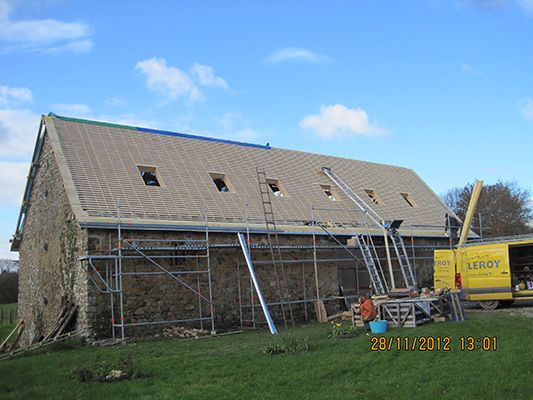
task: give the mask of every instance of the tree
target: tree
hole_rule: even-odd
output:
[[[472,228],[476,233],[480,234],[480,214],[481,216],[481,225],[484,237],[506,236],[523,234],[533,232],[533,208],[531,192],[527,189],[522,188],[515,182],[504,182],[500,181],[494,184],[483,187],[476,210]],[[442,196],[444,202],[464,221],[474,183],[470,183],[462,188],[452,188]]]
[[[0,304],[11,303],[16,303],[18,300],[18,273],[12,272],[2,272],[0,275]]]

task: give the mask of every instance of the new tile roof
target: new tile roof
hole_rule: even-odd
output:
[[[161,221],[183,222],[201,220],[206,207],[210,221],[243,223],[246,213],[251,221],[263,221],[263,210],[257,182],[256,167],[264,168],[269,179],[278,179],[285,197],[271,196],[276,219],[284,225],[299,225],[311,219],[311,208],[331,208],[356,209],[355,205],[336,187],[322,171],[322,166],[330,167],[373,208],[385,219],[405,219],[407,224],[420,225],[442,225],[447,208],[413,170],[400,167],[270,147],[140,128],[135,128],[55,116],[45,117],[46,127],[56,146],[60,146],[59,154],[67,187],[71,187],[70,197],[78,217],[85,221],[115,219],[119,202],[122,217],[140,222]],[[366,220],[359,212],[318,211],[317,220],[364,225]],[[162,186],[146,186],[140,174],[138,166],[157,167]],[[224,174],[232,191],[219,192],[209,173]],[[374,205],[364,189],[373,189],[384,204]],[[337,201],[333,202],[327,197],[320,185],[331,185]],[[409,193],[418,207],[410,207],[400,193]]]

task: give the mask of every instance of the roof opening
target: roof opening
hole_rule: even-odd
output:
[[[161,186],[162,181],[160,176],[157,167],[143,166],[138,165],[137,167],[138,167],[140,174],[146,186]]]
[[[371,189],[364,189],[364,190],[374,204],[379,205],[383,204],[383,202],[381,198],[376,192],[375,190]]]
[[[414,200],[412,196],[408,193],[400,193],[400,194],[409,205],[410,207],[414,208],[418,207],[417,203]]]
[[[329,199],[333,202],[337,201],[336,200],[336,196],[333,193],[332,188],[331,190],[331,185],[320,185],[323,191]]]
[[[270,188],[276,197],[283,197],[285,196],[284,191],[283,191],[279,182],[279,180],[275,179],[267,179],[267,183]]]
[[[230,192],[230,186],[229,182],[224,174],[213,173],[209,173],[213,181],[219,192]]]

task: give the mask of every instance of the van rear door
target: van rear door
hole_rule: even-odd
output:
[[[504,243],[498,243],[484,245],[463,247],[459,251],[461,253],[461,268],[463,283],[463,289],[469,300],[501,300],[512,299],[510,266],[509,261],[508,244]]]
[[[456,273],[455,256],[455,250],[434,250],[434,287],[436,291],[443,288],[455,289],[455,277]]]

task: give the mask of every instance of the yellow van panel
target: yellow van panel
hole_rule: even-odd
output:
[[[463,247],[457,250],[457,260],[458,270],[461,274],[463,289],[467,300],[499,300],[512,299],[510,266],[509,261],[508,243],[495,243],[484,245]]]
[[[443,288],[455,289],[455,276],[456,272],[455,265],[455,250],[434,250],[434,287],[436,291]]]

